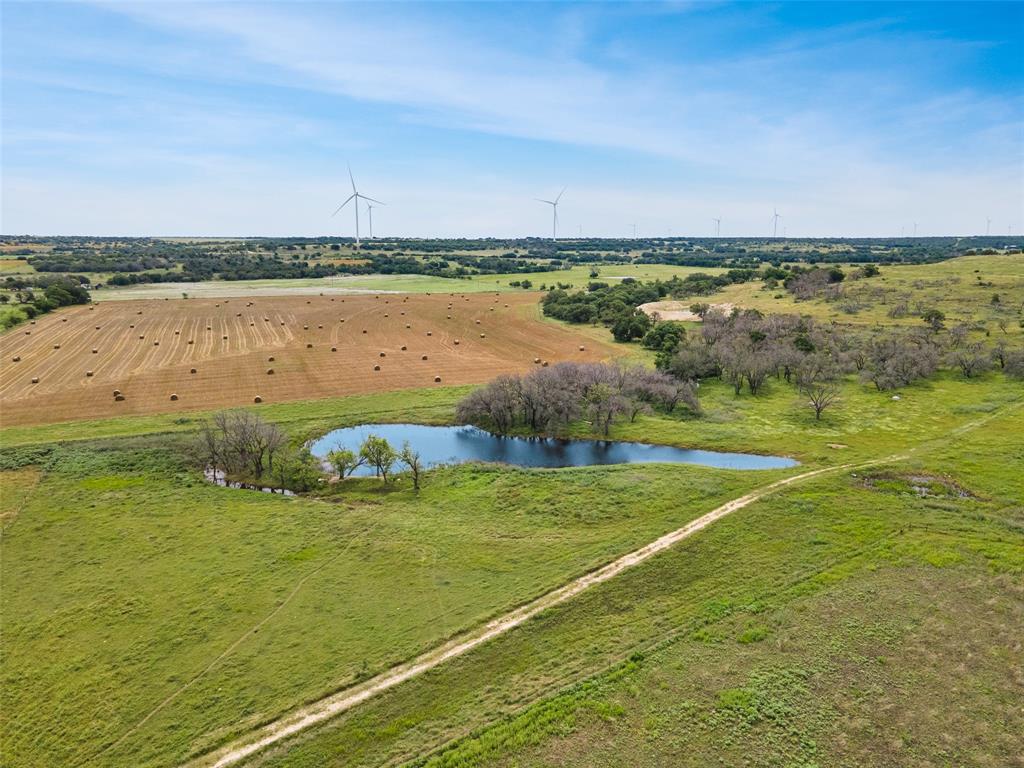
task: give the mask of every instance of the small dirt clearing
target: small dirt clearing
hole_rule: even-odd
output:
[[[640,305],[639,309],[651,317],[657,316],[658,319],[665,321],[700,321],[701,317],[689,308],[694,302],[687,302],[671,300],[651,302]],[[727,315],[733,311],[736,305],[729,303],[710,304],[711,308],[720,310]]]
[[[0,421],[5,427],[134,414],[187,411],[251,404],[257,396],[266,403],[433,386],[439,376],[445,385],[485,382],[500,373],[527,371],[535,359],[593,361],[614,355],[611,345],[590,343],[583,352],[576,332],[539,319],[538,294],[464,294],[405,295],[383,294],[352,296],[306,296],[124,302],[108,302],[74,308],[41,317],[26,335],[20,327],[0,336]],[[274,355],[273,375],[268,374],[267,356]],[[111,393],[116,389],[123,393],[120,401]]]

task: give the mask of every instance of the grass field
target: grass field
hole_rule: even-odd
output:
[[[535,365],[534,361],[600,360],[614,353],[609,343],[582,338],[570,329],[538,321],[537,294],[519,293],[498,298],[481,294],[397,297],[385,295],[237,300],[186,300],[102,304],[51,313],[0,336],[0,420],[5,427],[120,414],[177,413],[253,403],[258,395],[265,403],[430,386],[438,376],[443,384],[480,383],[502,372],[523,371]],[[123,393],[123,401],[115,400],[114,389]]]
[[[598,278],[590,278],[590,266],[577,266],[559,271],[524,274],[515,273],[478,275],[464,279],[442,278],[420,275],[361,275],[324,278],[228,281],[211,281],[195,283],[164,283],[104,289],[95,293],[94,298],[99,301],[180,298],[183,292],[195,298],[245,297],[283,295],[308,295],[380,292],[417,293],[469,293],[495,291],[521,292],[521,288],[510,286],[510,282],[530,280],[536,289],[542,284],[566,283],[581,290],[593,279],[606,282],[616,282],[628,277],[640,280],[668,279],[677,275],[681,277],[696,272],[716,274],[726,270],[715,268],[700,268],[642,264],[600,266]]]

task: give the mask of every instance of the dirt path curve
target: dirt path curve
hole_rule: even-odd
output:
[[[362,683],[303,707],[187,765],[196,767],[222,768],[236,764],[257,752],[331,718],[405,681],[415,677],[492,639],[509,631],[545,610],[561,603],[684,540],[723,517],[744,507],[785,486],[825,474],[891,462],[906,458],[906,454],[814,470],[779,480],[726,503],[687,524],[626,555],[484,625]]]

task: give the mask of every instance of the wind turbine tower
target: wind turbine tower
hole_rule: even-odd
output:
[[[777,208],[773,208],[773,238],[777,238],[777,226],[778,222],[781,217],[777,212]]]
[[[373,226],[372,211],[374,207],[371,203],[367,203],[367,208],[369,223],[369,239],[374,239],[373,230]]]
[[[558,222],[557,207],[561,197],[566,189],[564,186],[562,190],[552,202],[552,200],[536,199],[537,201],[548,204],[552,206],[553,216],[552,239],[553,241],[557,240],[557,226]]]
[[[720,237],[720,232],[721,218],[712,218],[716,225],[716,238]]]
[[[991,218],[987,218],[986,221],[986,236],[990,235],[991,222]]]
[[[349,202],[354,201],[355,221],[356,247],[359,247],[360,243],[359,216],[359,203],[360,199],[381,205],[386,205],[380,201],[360,194],[357,190],[351,170],[350,165],[348,169],[353,193],[333,212],[332,217],[338,214]],[[372,237],[372,212],[371,214],[371,239]]]

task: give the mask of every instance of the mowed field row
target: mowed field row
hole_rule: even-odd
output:
[[[0,336],[0,421],[5,427],[129,414],[182,411],[265,402],[277,402],[445,384],[481,383],[500,373],[526,370],[541,361],[607,359],[614,348],[539,319],[537,294],[369,295],[121,302],[71,308],[39,319]]]

